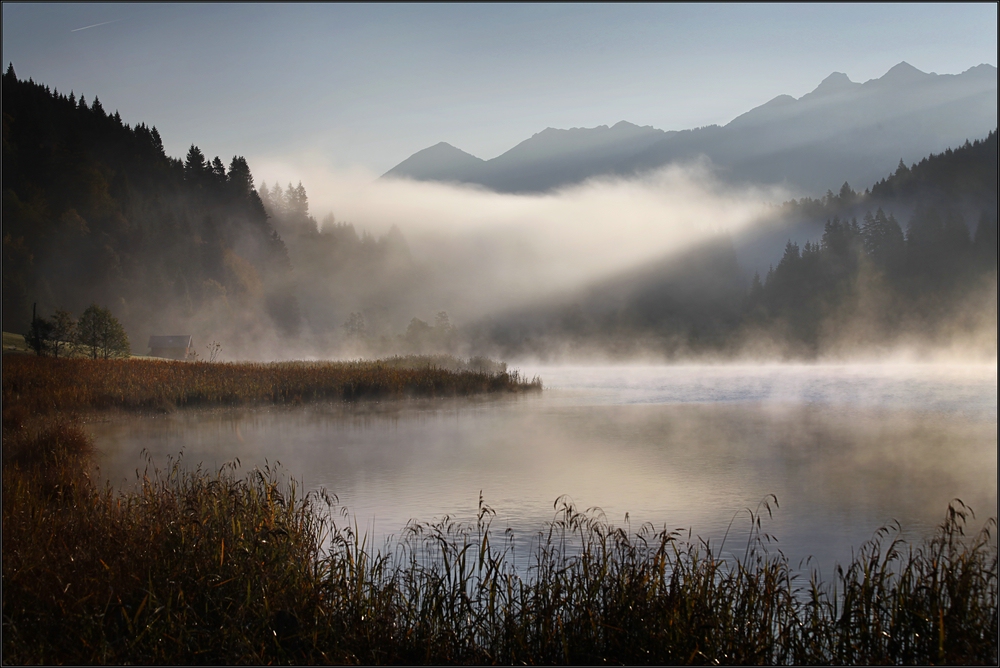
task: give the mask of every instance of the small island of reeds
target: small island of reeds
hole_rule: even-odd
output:
[[[106,409],[147,410],[166,405],[179,407],[465,394],[538,388],[504,369],[451,371],[413,360],[341,364],[214,365],[131,361],[56,360],[6,357],[3,372],[3,660],[5,664],[715,664],[997,664],[997,519],[979,520],[957,499],[947,508],[936,534],[921,542],[906,542],[894,525],[881,530],[823,582],[815,571],[803,572],[769,549],[760,522],[774,498],[749,514],[750,536],[737,558],[688,532],[623,528],[557,499],[553,521],[526,547],[492,524],[494,513],[482,500],[474,522],[410,522],[395,543],[375,548],[339,515],[335,495],[304,491],[273,468],[241,472],[234,464],[213,472],[174,464],[165,470],[147,470],[133,491],[118,491],[93,480],[93,443],[74,414]]]
[[[522,379],[516,370],[508,371],[505,364],[478,357],[465,361],[447,356],[406,356],[373,361],[242,363],[177,362],[147,359],[63,359],[10,354],[4,358],[2,391],[5,410],[10,406],[35,415],[112,409],[147,410],[180,407],[205,407],[296,403],[329,400],[392,399],[411,397],[465,396],[485,393],[541,390],[541,379]]]

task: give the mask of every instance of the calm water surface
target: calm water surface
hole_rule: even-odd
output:
[[[563,494],[580,508],[600,507],[610,522],[623,526],[627,512],[633,530],[647,520],[657,527],[692,529],[696,535],[718,541],[736,516],[726,551],[741,552],[748,525],[746,508],[755,509],[768,494],[776,495],[780,506],[763,527],[779,541],[774,545],[795,561],[812,554],[825,573],[887,522],[898,520],[909,537],[924,535],[943,518],[949,500],[960,497],[983,519],[997,514],[997,366],[914,365],[766,366],[521,367],[522,372],[543,377],[546,391],[532,395],[217,411],[181,411],[160,417],[119,419],[92,424],[104,476],[126,487],[144,465],[143,448],[159,467],[183,451],[184,465],[214,469],[239,457],[243,471],[274,461],[307,489],[325,488],[337,495],[361,529],[379,542],[401,530],[410,519],[432,520],[447,514],[465,520],[474,516],[480,492],[496,513],[495,527],[510,527],[524,544],[554,516],[553,501]]]

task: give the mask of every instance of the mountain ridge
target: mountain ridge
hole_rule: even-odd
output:
[[[989,64],[977,65],[957,74],[924,73],[903,60],[881,76],[859,84],[840,71],[829,74],[814,89],[798,98],[781,94],[722,125],[666,131],[625,121],[593,128],[545,129],[489,161],[461,152],[477,161],[454,162],[441,169],[420,151],[387,172],[386,177],[477,184],[499,192],[542,192],[603,176],[629,176],[705,155],[729,181],[780,184],[798,191],[820,193],[832,182],[869,183],[891,170],[900,159],[910,162],[987,133],[997,125],[997,69]]]

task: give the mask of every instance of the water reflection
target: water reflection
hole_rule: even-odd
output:
[[[764,528],[779,538],[778,547],[795,560],[813,554],[825,568],[850,557],[850,551],[882,524],[896,518],[910,534],[921,534],[941,520],[949,500],[959,496],[983,518],[997,513],[996,366],[983,368],[917,367],[649,367],[528,369],[544,378],[548,389],[540,395],[226,411],[184,411],[154,418],[126,419],[91,425],[100,449],[103,475],[119,483],[134,479],[143,447],[160,466],[183,449],[185,462],[212,468],[239,457],[244,470],[276,460],[308,489],[324,487],[335,493],[375,541],[400,531],[409,519],[429,520],[447,514],[465,519],[474,517],[480,492],[497,513],[495,526],[512,527],[521,538],[533,535],[554,514],[553,501],[564,493],[580,508],[599,506],[611,521],[621,525],[627,512],[633,528],[646,521],[667,529],[692,527],[699,535],[719,540],[735,514],[774,493],[781,506]],[[738,517],[730,544],[737,547],[748,526]]]

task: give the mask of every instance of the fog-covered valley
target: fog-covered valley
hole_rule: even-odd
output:
[[[153,128],[126,125],[118,116],[18,80],[11,69],[3,80],[9,91],[10,148],[45,137],[52,147],[27,163],[22,151],[5,153],[11,175],[5,227],[5,321],[26,332],[32,303],[44,315],[58,309],[80,314],[92,301],[111,305],[141,355],[149,335],[184,331],[199,345],[220,344],[223,359],[318,359],[422,352],[546,359],[657,359],[865,357],[893,350],[918,357],[956,355],[982,360],[995,355],[996,130],[894,170],[862,190],[845,183],[821,196],[804,196],[790,185],[734,184],[726,168],[703,154],[635,175],[605,174],[540,192],[497,192],[483,186],[305,167],[309,185],[259,181],[245,160],[211,161],[193,146],[183,162],[165,155]],[[88,187],[64,191],[51,172],[35,171],[49,160],[91,174]],[[29,102],[48,105],[63,124],[24,125],[18,109]],[[59,142],[69,128],[96,142],[90,151],[70,153]],[[147,153],[125,171],[118,143]],[[562,152],[607,150],[587,139]],[[816,149],[815,162],[830,160],[829,151]]]

